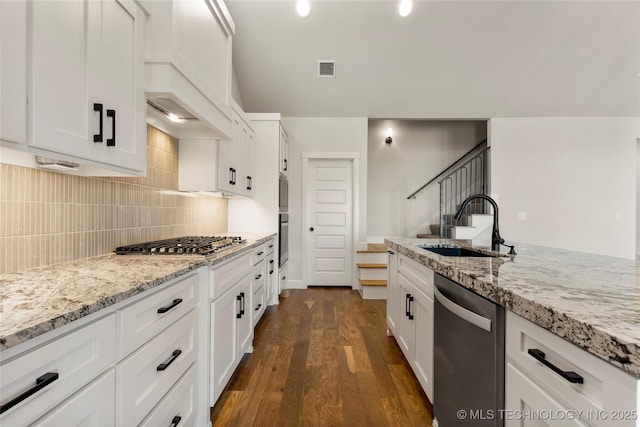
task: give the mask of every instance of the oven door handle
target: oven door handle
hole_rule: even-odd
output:
[[[492,328],[492,323],[491,319],[486,318],[475,313],[457,304],[449,299],[440,292],[435,285],[434,290],[435,298],[439,301],[441,305],[455,315],[472,324],[490,333]]]

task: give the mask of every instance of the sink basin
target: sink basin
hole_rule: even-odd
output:
[[[421,248],[438,254],[443,256],[458,257],[492,257],[496,255],[493,255],[478,252],[464,248],[460,247],[436,247],[425,245],[420,245]]]

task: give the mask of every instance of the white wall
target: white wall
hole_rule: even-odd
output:
[[[302,281],[302,188],[301,184],[302,174],[302,167],[301,154],[305,152],[360,152],[360,200],[359,209],[361,213],[357,233],[358,242],[366,242],[367,219],[365,214],[367,203],[367,118],[297,118],[289,117],[282,120],[289,137],[289,213],[290,217],[289,234],[288,286],[294,288],[307,286]]]
[[[370,242],[382,242],[385,236],[414,236],[419,233],[429,233],[429,224],[438,224],[439,206],[439,186],[435,183],[431,185],[412,200],[406,200],[407,196],[434,177],[484,139],[487,133],[487,121],[428,121],[406,120],[370,120],[368,135],[368,204],[367,208],[368,238]],[[390,146],[384,142],[387,128],[393,128],[393,141]]]
[[[637,151],[636,174],[637,178],[636,189],[636,258],[640,261],[640,139],[638,139],[636,144],[637,146]]]
[[[491,193],[497,197],[500,210],[500,228],[502,237],[507,240],[634,259],[636,248],[636,142],[640,134],[640,118],[627,118],[494,118],[489,121],[489,139],[491,147]],[[526,213],[526,220],[519,220],[519,213]]]

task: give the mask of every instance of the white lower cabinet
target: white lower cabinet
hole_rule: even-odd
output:
[[[387,301],[388,323],[389,330],[393,333],[398,343],[428,398],[433,402],[433,344],[434,310],[433,292],[434,272],[403,255],[394,254],[390,255],[389,282],[389,297]]]
[[[207,267],[183,275],[167,283],[39,337],[21,344],[0,355],[0,426],[7,427],[31,425],[46,426],[137,426],[144,420],[147,425],[171,425],[174,416],[181,416],[180,427],[208,424],[209,412],[201,377],[206,377],[206,370],[199,371],[198,357],[206,363],[201,347],[200,325],[206,328],[198,306],[200,290],[206,288]],[[167,410],[175,413],[168,422],[164,422]]]
[[[115,315],[112,314],[61,337],[33,350],[2,363],[0,367],[0,400],[2,406],[0,418],[0,426],[20,426],[30,424],[46,413],[51,412],[55,406],[91,381],[114,364],[116,357],[116,332]]]
[[[251,351],[253,335],[252,305],[253,293],[252,289],[253,277],[252,254],[246,254],[222,266],[214,268],[210,275],[211,285],[210,303],[211,313],[210,382],[210,406],[214,405],[238,365],[243,354]]]
[[[102,376],[61,404],[45,416],[34,423],[34,427],[64,426],[69,427],[110,427],[115,425],[115,416],[113,409],[115,405],[115,377],[114,370],[112,369]]]
[[[505,409],[504,418],[506,427],[525,426],[608,426],[625,427],[640,426],[640,380],[512,312],[507,312],[505,347],[506,355],[505,388]]]
[[[125,427],[139,424],[192,364],[197,360],[197,312],[192,310],[130,356],[116,366],[118,399],[117,410],[118,425]]]

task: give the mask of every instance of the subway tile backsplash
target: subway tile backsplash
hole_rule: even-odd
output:
[[[209,235],[223,233],[227,231],[227,200],[212,196],[178,192],[178,143],[176,139],[152,127],[148,127],[148,168],[146,177],[108,178],[88,178],[4,164],[0,164],[0,273],[21,271],[29,268],[110,253],[115,247],[145,241],[188,235]]]

